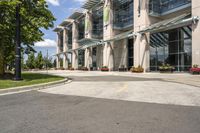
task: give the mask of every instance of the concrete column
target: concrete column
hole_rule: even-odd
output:
[[[68,42],[67,29],[65,28],[63,32],[63,43],[64,47],[63,45],[63,50],[65,53],[68,49]],[[63,68],[68,69],[68,55],[66,52],[63,56]]]
[[[193,24],[192,29],[193,29],[192,32],[192,65],[196,64],[200,66],[200,37],[199,39],[200,33],[200,22],[199,22],[195,24]],[[192,16],[199,16],[200,18],[200,1],[198,0],[192,0]]]
[[[112,0],[105,0],[104,7],[104,34],[103,38],[104,40],[108,40],[112,38],[113,36],[113,15],[112,4]],[[109,42],[104,45],[103,54],[103,66],[107,66],[110,70],[113,70],[114,68],[114,63],[113,56],[114,58],[113,52],[114,54],[113,49],[113,42]]]
[[[97,46],[97,56],[96,54],[97,58],[97,70],[99,70],[103,65],[103,47],[101,46]]]
[[[92,48],[91,47],[86,49],[85,50],[85,68],[86,66],[89,70],[90,68],[90,67],[92,64]]]
[[[60,52],[60,44],[59,33],[57,31],[57,54],[61,53]],[[58,54],[56,57],[56,68],[59,69],[60,67],[60,58]]]
[[[85,17],[85,38],[92,38],[92,27],[93,29],[92,22],[92,14],[88,11],[87,10]]]
[[[134,66],[137,67],[140,65],[141,66],[144,68],[145,72],[149,71],[150,61],[150,51],[149,40],[150,36],[149,34],[145,34],[141,35],[142,34],[138,34],[135,39],[134,44]],[[134,32],[137,32],[141,30],[158,21],[160,21],[157,19],[149,16],[148,11],[149,6],[148,5],[148,1],[143,1],[141,4],[140,12],[139,10],[138,12],[139,2],[140,1],[136,0],[134,2]]]
[[[59,69],[60,67],[60,58],[58,54],[56,57],[56,68]]]
[[[78,27],[76,22],[74,21],[72,25],[72,40],[73,38],[72,43],[72,49],[75,49],[79,47],[77,46],[79,46],[77,42],[78,40]],[[73,51],[72,54],[72,66],[74,69],[78,69],[78,51]]]

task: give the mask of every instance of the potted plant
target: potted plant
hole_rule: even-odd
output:
[[[136,73],[143,73],[144,72],[144,68],[141,68],[143,67],[139,65],[138,67],[134,67],[134,65],[130,70],[131,72]]]
[[[192,68],[190,68],[190,72],[193,74],[200,74],[200,70],[199,66],[195,64],[195,66],[194,64]]]
[[[88,71],[88,68],[86,67],[82,67],[82,71]]]
[[[174,67],[169,64],[163,64],[163,65],[159,67],[160,74],[161,73],[173,73],[175,69]]]
[[[109,68],[107,66],[103,66],[101,69],[101,71],[109,71]]]

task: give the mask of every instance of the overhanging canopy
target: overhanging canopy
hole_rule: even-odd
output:
[[[79,40],[78,43],[81,44],[81,49],[85,49],[89,47],[96,46],[102,44],[101,42],[103,42],[101,40],[97,39],[87,38],[86,38]]]
[[[158,23],[156,23],[138,32],[141,33],[152,32],[150,33],[158,32],[166,30],[168,30],[176,28],[185,26],[189,25],[193,23],[196,23],[199,19],[200,18],[196,16],[192,17],[191,18],[191,14],[183,14],[183,15],[170,19],[162,21]]]
[[[76,19],[83,15],[84,13],[79,11],[75,11],[72,15],[67,18],[70,19]]]
[[[112,39],[106,40],[103,42],[108,42],[121,40],[127,38],[133,37],[136,33],[132,32],[134,31],[132,30],[125,32],[117,35],[112,38]]]
[[[58,32],[62,30],[64,28],[60,26],[58,26],[52,31],[57,32]]]
[[[92,8],[101,2],[101,0],[88,0],[83,4],[82,8],[90,10]]]
[[[67,19],[63,21],[59,26],[67,26],[71,24],[72,22],[72,20],[71,19]]]

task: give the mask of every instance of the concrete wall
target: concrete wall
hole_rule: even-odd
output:
[[[192,64],[198,64],[200,67],[200,22],[199,22],[195,25],[194,23],[192,29],[193,29],[192,34]],[[192,16],[199,16],[200,18],[200,1],[198,0],[192,0]]]

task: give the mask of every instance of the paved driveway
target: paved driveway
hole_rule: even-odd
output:
[[[153,78],[146,76],[135,76],[121,75],[114,73],[104,73],[67,72],[51,71],[52,74],[68,76],[73,80],[71,83],[38,91],[33,91],[9,95],[0,96],[0,133],[81,133],[200,133],[200,88],[193,86],[180,84],[172,82],[167,82],[158,76]]]

